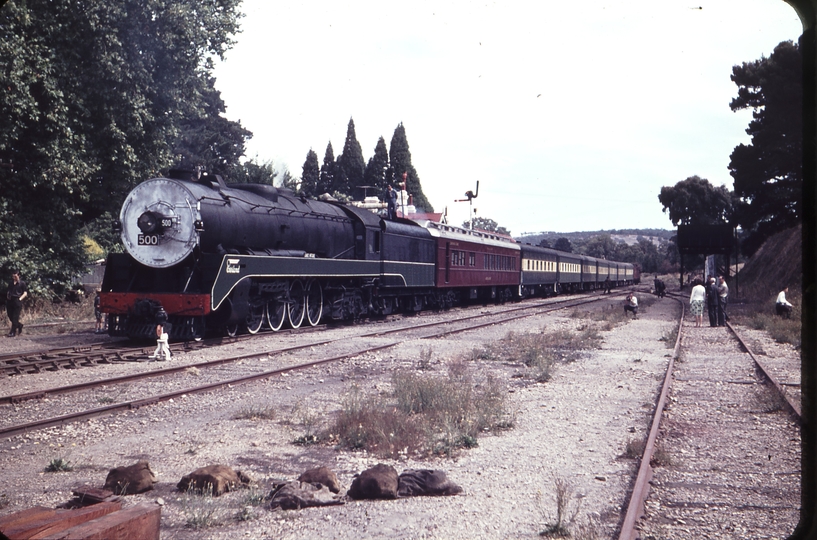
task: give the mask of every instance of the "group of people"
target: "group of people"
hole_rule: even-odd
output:
[[[691,292],[690,299],[690,311],[695,317],[696,322],[695,327],[703,327],[703,322],[704,306],[706,306],[709,318],[710,327],[724,326],[729,319],[727,311],[729,289],[723,276],[720,276],[717,281],[714,277],[709,278],[705,286],[703,280],[697,279],[693,280],[694,285]]]

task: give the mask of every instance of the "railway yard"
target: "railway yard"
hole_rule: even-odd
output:
[[[107,351],[102,360],[57,362],[29,353],[41,372],[33,374],[10,358],[2,359],[7,369],[0,399],[0,463],[4,476],[0,491],[0,517],[37,505],[54,507],[67,502],[78,485],[102,486],[109,469],[146,460],[158,478],[153,490],[125,497],[125,505],[156,502],[162,506],[161,538],[537,538],[561,519],[575,538],[699,539],[704,538],[785,538],[798,522],[800,443],[797,421],[783,400],[764,384],[752,360],[726,328],[694,328],[691,320],[684,321],[677,356],[673,350],[682,303],[640,292],[641,308],[637,319],[621,318],[625,290],[608,295],[583,295],[474,308],[308,331],[271,333],[177,350],[169,362],[148,362],[149,347],[121,358]],[[498,381],[506,396],[508,427],[486,431],[472,448],[457,448],[451,456],[397,450],[387,457],[337,447],[336,441],[302,444],[327,428],[352,391],[391,398],[394,373],[412,373],[420,377],[442,377],[453,369],[467,372],[478,388]],[[307,469],[324,465],[336,472],[345,493],[356,474],[380,462],[404,469],[441,469],[464,490],[457,496],[365,501],[298,510],[271,510],[263,499],[277,480],[294,480]],[[794,403],[799,403],[799,351],[734,322],[735,328]],[[176,483],[195,468],[224,464],[250,476],[251,487],[213,498],[177,491]],[[546,378],[498,344],[520,342],[527,336],[558,332],[586,338],[587,344],[556,350]],[[13,352],[36,352],[54,343],[47,335],[25,335],[5,342]],[[668,365],[675,361],[659,430],[648,436]],[[46,427],[19,427],[23,424],[95,409],[93,416]],[[644,516],[625,514],[633,487],[645,486]],[[645,440],[652,451],[653,479],[636,480]],[[148,378],[116,383],[102,381],[157,370],[169,370]],[[83,350],[109,338],[77,333]],[[45,472],[57,460],[71,463],[71,471]],[[60,394],[46,389],[103,382]],[[326,361],[310,367],[277,372],[306,362]]]

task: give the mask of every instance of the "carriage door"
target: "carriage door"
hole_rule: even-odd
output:
[[[450,249],[450,242],[446,242],[445,262],[445,281],[447,284],[450,280],[450,268],[451,264]]]

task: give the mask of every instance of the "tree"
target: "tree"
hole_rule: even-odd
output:
[[[543,238],[538,244],[539,247],[546,248],[551,248],[551,246],[550,242],[546,239]]]
[[[497,222],[489,218],[481,217],[473,217],[473,228],[476,230],[480,230],[490,232],[495,232],[501,234],[510,235],[510,231],[503,227],[499,226]],[[465,228],[471,228],[471,221],[465,220],[462,226]]]
[[[0,10],[0,56],[5,62],[0,75],[0,173],[0,189],[4,194],[0,209],[0,272],[19,265],[35,294],[64,289],[83,270],[86,260],[79,234],[97,229],[82,227],[107,214],[116,216],[127,192],[140,181],[158,175],[178,160],[174,150],[182,147],[180,135],[197,131],[191,120],[211,117],[221,104],[209,78],[215,58],[222,58],[237,30],[239,0],[203,0],[194,4],[183,0],[159,0],[147,3],[132,0],[71,2],[11,1]],[[234,143],[249,133],[240,131],[229,136]],[[191,155],[207,153],[190,148]],[[235,156],[227,151],[228,161]]]
[[[582,253],[593,257],[611,260],[616,260],[615,256],[617,244],[609,234],[603,234],[592,237],[582,246]]]
[[[302,173],[300,190],[305,196],[312,197],[316,197],[318,194],[317,190],[320,180],[320,168],[318,162],[318,156],[311,148],[308,152],[302,168]]]
[[[345,142],[342,154],[338,158],[338,168],[341,173],[342,183],[337,180],[333,190],[355,197],[358,186],[362,186],[364,181],[365,163],[362,153],[361,146],[356,138],[354,121],[350,118],[347,129]]]
[[[232,168],[230,176],[224,180],[233,183],[250,183],[271,185],[275,185],[275,179],[278,174],[275,170],[272,161],[262,162],[258,162],[256,158],[237,165]]]
[[[378,193],[385,193],[389,183],[386,176],[389,166],[389,159],[385,141],[382,135],[378,140],[372,157],[368,161],[364,174],[364,184],[376,188]]]
[[[319,181],[316,188],[315,197],[326,193],[330,193],[334,190],[337,174],[337,164],[335,161],[333,148],[330,140],[327,146],[322,166],[320,170]]]
[[[731,79],[738,87],[738,95],[730,104],[731,110],[753,109],[753,118],[746,131],[751,137],[751,145],[737,145],[730,157],[729,169],[734,181],[735,192],[740,201],[736,209],[737,222],[749,233],[744,243],[744,252],[752,254],[765,239],[777,232],[796,225],[801,220],[802,160],[802,60],[798,44],[787,41],[779,44],[770,57],[733,67]]]
[[[726,223],[730,217],[732,205],[732,196],[725,186],[715,187],[707,180],[693,175],[671,187],[663,186],[658,198],[663,206],[662,212],[669,213],[669,217],[673,225],[710,225]]]
[[[231,121],[222,116],[227,110],[219,92],[214,88],[215,79],[208,77],[202,94],[203,108],[198,116],[182,119],[180,123],[180,135],[174,147],[174,153],[180,166],[187,168],[197,168],[215,174],[220,174],[226,179],[241,175],[239,158],[245,154],[245,142],[252,137],[252,133],[246,129],[238,122]],[[239,168],[239,173],[233,170]]]
[[[426,198],[422,190],[419,177],[411,162],[411,156],[404,127],[401,122],[395,130],[391,142],[389,150],[389,155],[391,162],[389,177],[390,182],[400,183],[403,172],[407,173],[406,190],[412,195],[414,206],[429,212],[433,212],[433,208]]]
[[[572,246],[569,240],[565,237],[559,237],[552,248],[559,251],[568,252],[568,253],[572,252]]]

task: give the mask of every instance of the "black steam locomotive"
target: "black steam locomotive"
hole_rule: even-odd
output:
[[[503,301],[533,294],[554,294],[562,288],[581,290],[597,288],[607,276],[614,278],[613,287],[634,282],[633,266],[574,256],[576,262],[560,261],[566,254],[522,247],[507,236],[458,228],[430,221],[417,222],[401,218],[388,220],[370,211],[350,205],[308,199],[283,188],[257,184],[225,184],[220,177],[172,170],[168,177],[148,180],[134,188],[123,203],[118,224],[126,253],[109,255],[101,292],[101,310],[108,314],[110,335],[149,338],[154,335],[156,314],[161,307],[168,314],[171,339],[196,339],[208,333],[256,333],[266,327],[275,331],[287,326],[316,325],[323,319],[344,320],[396,312],[446,308],[469,301]]]

